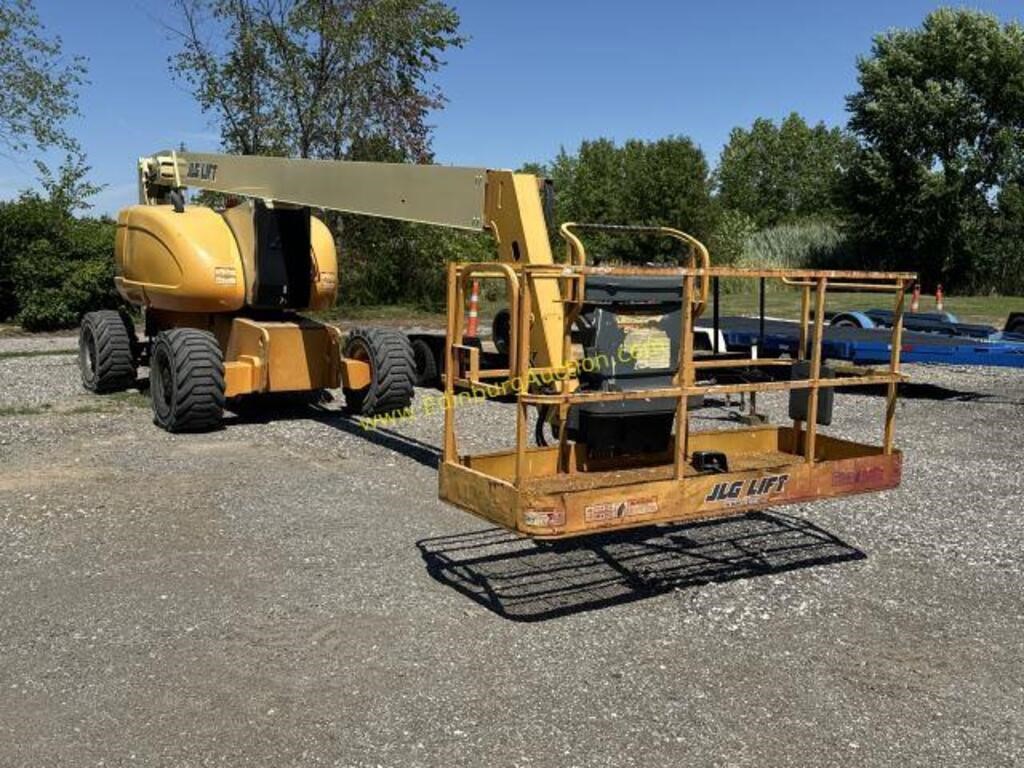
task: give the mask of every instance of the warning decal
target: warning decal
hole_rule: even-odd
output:
[[[585,507],[584,516],[586,522],[597,522],[617,519],[627,517],[646,515],[657,513],[658,505],[656,498],[652,497],[629,499],[617,502],[608,502],[595,504]]]
[[[632,360],[634,369],[638,370],[653,369],[664,369],[670,367],[671,353],[671,343],[668,333],[657,327],[637,327],[627,331],[623,342],[620,348],[620,359]]]

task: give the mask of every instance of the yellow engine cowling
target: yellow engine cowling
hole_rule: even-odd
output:
[[[187,206],[183,212],[175,212],[172,205],[136,205],[120,210],[115,246],[116,273],[115,284],[122,297],[134,304],[167,311],[197,313],[230,313],[251,305],[253,275],[247,275],[246,263],[252,271],[251,251],[253,247],[252,218],[233,209],[222,214],[204,206]],[[322,221],[310,216],[311,265],[309,309],[325,309],[333,306],[338,289],[336,252],[332,235]]]
[[[177,214],[171,205],[133,205],[119,212],[115,249],[116,271],[115,283],[120,294],[131,303],[168,311],[214,313],[238,311],[246,304],[240,255],[236,241],[221,215],[211,209],[193,205]]]
[[[334,239],[328,227],[318,218],[311,216],[311,243],[313,262],[313,269],[310,304],[310,310],[330,309],[335,304],[338,288],[338,277],[337,254]]]

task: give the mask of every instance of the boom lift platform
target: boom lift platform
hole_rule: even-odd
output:
[[[905,292],[915,275],[896,273],[711,268],[705,247],[689,235],[668,228],[612,227],[620,233],[662,234],[685,243],[689,259],[677,268],[589,267],[577,224],[560,228],[568,244],[567,263],[559,266],[457,265],[449,266],[446,370],[457,372],[445,380],[446,397],[456,402],[458,388],[487,392],[510,371],[479,369],[476,347],[464,345],[464,299],[471,280],[499,275],[507,284],[513,325],[511,371],[516,380],[515,443],[507,451],[470,456],[459,452],[454,408],[447,409],[440,481],[441,498],[491,521],[535,538],[560,538],[616,529],[729,515],[778,505],[896,487],[901,479],[901,453],[894,448],[894,419],[900,373],[898,353],[890,354],[885,370],[865,370],[843,380],[829,376],[822,360],[826,294],[847,291],[891,293],[894,298],[891,349],[899,350]],[[782,281],[802,292],[801,337],[793,358],[768,360],[694,350],[694,327],[707,301],[709,280],[722,277]],[[691,398],[762,391],[789,391],[791,425],[691,431],[688,417]],[[817,426],[830,424],[834,389],[868,384],[888,385],[880,447],[819,434]],[[566,339],[560,360],[536,355],[529,338],[537,313],[531,281],[556,281],[565,311],[561,330]],[[768,366],[787,370],[783,380],[723,384],[697,378]],[[530,411],[547,408],[557,435],[556,445],[528,445]],[[572,354],[572,338],[581,340],[582,356]]]
[[[904,296],[914,274],[712,268],[706,247],[690,235],[667,227],[563,224],[566,260],[556,264],[549,241],[542,181],[531,175],[497,170],[162,152],[139,161],[140,203],[119,213],[116,251],[117,287],[123,297],[144,309],[145,333],[140,341],[126,316],[96,312],[83,319],[80,347],[83,381],[90,390],[107,391],[131,385],[137,366],[149,363],[155,422],[169,430],[204,429],[218,425],[225,398],[342,386],[349,409],[364,415],[401,411],[412,401],[413,355],[408,339],[396,331],[354,330],[346,338],[337,328],[303,317],[299,312],[333,305],[338,281],[334,241],[311,207],[491,233],[498,254],[495,262],[448,265],[443,373],[446,406],[438,492],[443,500],[529,537],[558,538],[623,528],[734,514],[775,505],[891,488],[900,482],[901,454],[893,445]],[[779,280],[802,292],[799,346],[789,359],[764,360],[694,349],[696,323],[706,304],[710,282],[719,277]],[[822,352],[826,296],[835,291],[870,291],[894,295],[890,355],[886,367],[842,379],[830,377]],[[709,431],[691,430],[690,404],[701,397],[760,391],[788,391],[790,424]],[[460,452],[455,419],[461,397],[514,395],[514,444],[502,452],[474,455]],[[835,387],[887,384],[881,445],[868,445],[818,433],[830,421]],[[681,255],[678,267],[589,265],[581,233],[594,230],[611,235],[671,238]],[[500,280],[508,297],[508,336],[497,359],[466,337],[466,293],[473,280]],[[246,198],[248,202],[221,212],[184,203],[186,185]],[[741,372],[768,365],[789,371],[786,381],[744,381]],[[535,445],[530,445],[530,418],[536,411]]]

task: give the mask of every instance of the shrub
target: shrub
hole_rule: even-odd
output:
[[[29,330],[49,330],[76,325],[83,314],[94,309],[115,308],[121,304],[113,285],[113,249],[116,224],[105,218],[76,218],[58,204],[28,192],[15,201],[0,204],[0,318],[7,320],[13,319]]]
[[[747,243],[756,230],[754,221],[747,214],[731,209],[722,209],[718,214],[707,243],[711,260],[712,266],[736,265],[742,260]]]
[[[446,230],[438,227],[345,216],[340,241],[339,278],[339,304],[343,306],[386,304],[412,304],[428,310],[443,309],[446,299],[446,264],[451,261],[470,261],[493,260],[495,246],[488,236]]]

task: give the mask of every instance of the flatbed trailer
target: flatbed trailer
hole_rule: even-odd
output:
[[[1024,336],[996,333],[990,336],[964,335],[947,335],[937,332],[912,331],[904,329],[900,352],[901,363],[992,366],[1024,368]],[[798,322],[738,316],[719,317],[719,330],[730,352],[757,348],[759,357],[775,358],[795,355],[799,348],[800,328]],[[846,361],[860,365],[880,364],[889,361],[891,332],[883,327],[864,328],[830,324],[824,331],[822,353],[825,358]]]

